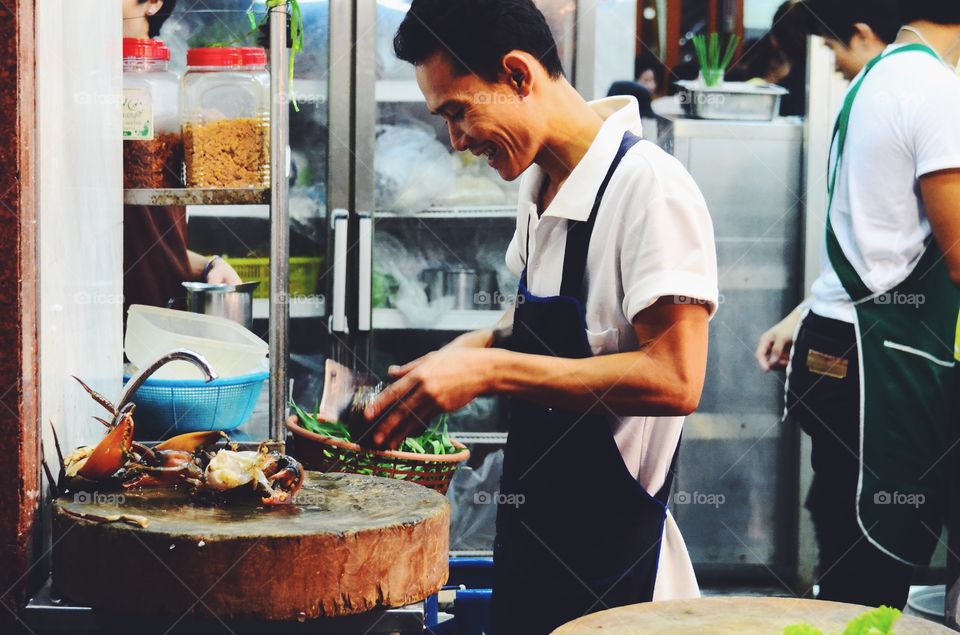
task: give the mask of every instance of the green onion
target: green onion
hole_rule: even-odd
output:
[[[727,39],[726,48],[722,48],[719,34],[714,32],[708,35],[698,34],[693,37],[692,41],[704,80],[707,86],[713,86],[722,82],[723,76],[732,61],[740,40],[738,35],[733,34]]]

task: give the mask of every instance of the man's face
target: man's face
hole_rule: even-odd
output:
[[[849,42],[845,43],[835,38],[825,36],[825,43],[834,53],[836,61],[836,69],[848,80],[852,80],[870,60],[884,51],[885,44],[868,26],[858,24],[854,33]]]
[[[469,151],[478,156],[485,156],[490,166],[504,179],[511,182],[532,164],[540,144],[535,137],[535,108],[530,97],[521,98],[515,84],[506,80],[491,83],[472,73],[458,74],[447,53],[437,52],[416,66],[416,77],[429,109],[445,119],[453,148],[459,151]]]

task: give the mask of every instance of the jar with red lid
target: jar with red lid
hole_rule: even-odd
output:
[[[224,188],[247,187],[268,187],[270,179],[269,143],[270,107],[270,80],[265,49],[253,47],[190,48],[187,53],[187,69],[181,84],[181,115],[187,185],[191,187]]]
[[[168,69],[170,51],[161,40],[123,38],[123,142],[124,188],[165,188],[182,186],[182,149],[179,107],[180,78],[176,73]]]

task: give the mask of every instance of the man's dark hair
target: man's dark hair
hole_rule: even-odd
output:
[[[902,24],[905,24],[920,20],[924,20],[940,24],[960,24],[960,3],[955,0],[899,0]]]
[[[563,70],[554,38],[543,15],[531,0],[413,0],[409,10],[399,27],[394,39],[395,54],[401,59],[416,65],[421,63],[437,51],[447,52],[456,68],[461,73],[473,73],[489,81],[495,81],[503,71],[502,58],[512,50],[524,51],[536,57],[553,78],[562,77]]]
[[[850,42],[855,32],[854,25],[858,23],[867,24],[882,41],[889,43],[895,41],[899,28],[903,24],[897,0],[807,0],[810,11],[815,17],[814,24],[814,33],[839,40],[845,44]],[[899,0],[904,4],[915,2],[924,3],[917,0]],[[930,0],[929,4],[933,5],[945,0]]]
[[[165,21],[169,18],[175,7],[177,0],[164,0],[160,9],[155,14],[147,16],[148,26],[148,37],[153,38],[158,36],[161,28]],[[139,0],[139,4],[144,4],[148,0]]]

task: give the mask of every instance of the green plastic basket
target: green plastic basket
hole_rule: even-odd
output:
[[[307,296],[316,294],[324,257],[289,257],[289,295],[294,296]],[[269,258],[223,258],[226,262],[230,264],[244,282],[260,281],[260,284],[254,292],[253,298],[269,298],[270,293],[269,280]]]

